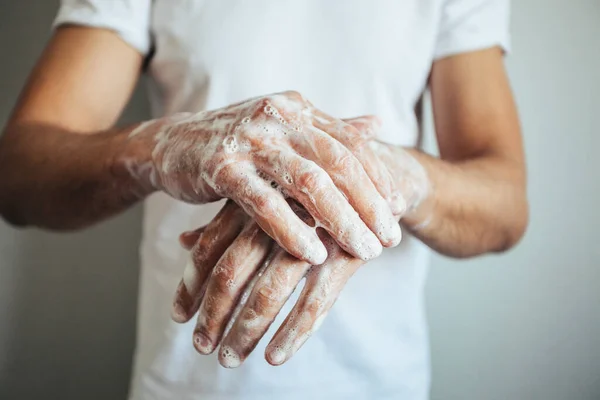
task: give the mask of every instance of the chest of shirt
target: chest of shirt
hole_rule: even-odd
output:
[[[241,99],[246,95],[255,95],[282,88],[299,90],[303,87],[326,85],[337,88],[359,84],[369,85],[376,81],[399,93],[410,102],[416,101],[423,89],[429,73],[436,38],[440,0],[255,0],[155,0],[151,27],[157,49],[152,64],[153,74],[159,85],[170,88],[177,79],[181,81],[177,90],[184,90],[184,81],[202,82],[209,86],[211,80],[226,80],[228,85],[235,88]]]

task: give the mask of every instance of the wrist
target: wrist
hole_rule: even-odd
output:
[[[404,148],[396,147],[400,162],[403,166],[403,173],[399,174],[404,181],[401,186],[403,195],[406,202],[406,211],[401,219],[402,224],[412,230],[418,230],[429,224],[432,219],[435,206],[435,199],[434,192],[427,168],[429,156],[419,150],[412,148]]]
[[[111,139],[112,157],[109,158],[109,169],[115,179],[129,182],[132,192],[141,197],[145,197],[158,190],[155,168],[152,160],[153,140],[149,140],[143,135],[138,134],[142,129],[157,122],[153,120],[115,131]]]

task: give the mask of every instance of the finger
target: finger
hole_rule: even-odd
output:
[[[179,241],[182,248],[188,251],[192,250],[193,247],[199,239],[201,235],[205,228],[204,226],[195,230],[183,232],[179,237]]]
[[[389,165],[394,165],[391,163],[386,163],[381,157],[377,156],[372,147],[377,143],[372,139],[376,139],[381,128],[382,122],[377,116],[369,115],[342,120],[358,130],[358,137],[347,129],[334,129],[330,128],[327,132],[350,149],[360,162],[363,167],[380,194],[384,197],[396,220],[406,212],[406,203],[403,197],[397,191],[395,181],[400,177],[393,177],[389,169]],[[324,130],[327,126],[331,127],[335,127],[334,123],[335,119],[324,114],[318,110],[315,110],[316,115],[321,116],[314,125]],[[325,121],[328,125],[318,122]]]
[[[291,254],[312,264],[321,264],[328,256],[325,248],[314,229],[310,227],[300,220],[292,210],[281,193],[257,175],[256,170],[241,170],[232,168],[225,172],[227,184],[226,191],[227,196],[234,199],[259,225],[262,229],[282,247]]]
[[[376,207],[384,212],[384,221],[380,222],[373,220],[371,224],[367,223],[371,229],[377,229],[383,224],[387,224],[390,228],[385,237],[380,234],[379,238],[386,247],[393,247],[401,241],[401,231],[398,223],[398,219],[390,208],[387,199],[379,190],[377,183],[368,173],[366,163],[359,157],[364,151],[365,145],[375,138],[381,127],[381,120],[375,116],[361,116],[337,122],[335,118],[330,117],[316,109],[315,114],[323,117],[319,120],[326,120],[330,122],[324,125],[317,122],[316,127],[322,126],[324,131],[345,146],[353,154],[360,165],[350,164],[356,171],[347,173],[343,165],[341,169],[339,177],[340,183],[334,179],[336,185],[348,183],[348,179],[342,179],[346,176],[359,176],[362,181],[357,185],[350,185],[348,190],[357,192],[353,195],[344,193],[350,198],[368,199],[367,195],[360,196],[360,192],[365,188],[375,191],[380,194]],[[370,203],[359,206],[368,208]],[[383,206],[385,203],[388,207]]]
[[[210,354],[219,343],[234,308],[244,289],[249,281],[265,259],[270,249],[272,242],[270,237],[254,222],[248,224],[219,260],[212,273],[201,304],[197,323],[194,333],[194,345],[201,354]]]
[[[274,149],[256,153],[256,166],[282,187],[285,192],[302,204],[314,218],[318,224],[330,233],[344,249],[357,257],[367,260],[378,256],[382,250],[381,244],[376,236],[372,233],[335,185],[329,175],[315,163],[302,157],[293,151]]]
[[[280,248],[275,248],[275,254],[254,286],[248,300],[237,317],[231,329],[223,341],[219,353],[219,360],[222,366],[229,368],[235,368],[242,364],[247,357],[254,349],[260,340],[267,331],[279,312],[309,268],[309,264],[290,255]]]
[[[378,117],[370,115],[339,120],[328,115],[317,109],[311,110],[314,114],[313,125],[319,129],[326,132],[343,144],[351,151],[354,152],[354,149],[362,146],[369,141],[376,138],[377,134],[381,126],[381,121]]]
[[[389,147],[381,144],[380,142],[373,140],[359,150],[357,157],[361,160],[368,174],[382,195],[386,200],[396,218],[400,218],[407,210],[407,202],[401,189],[403,186],[404,175],[403,171],[394,171],[392,166],[398,163],[397,157],[391,154]]]
[[[358,159],[341,143],[319,129],[312,127],[307,127],[313,134],[303,136],[303,140],[296,141],[295,146],[300,155],[308,159],[314,160],[331,178],[336,187],[344,194],[347,200],[367,226],[379,239],[381,243],[387,247],[397,245],[401,237],[400,228],[384,198],[379,193]],[[331,236],[336,237],[335,231]]]
[[[373,150],[368,146],[363,145],[375,139],[381,127],[382,122],[378,117],[370,115],[341,120],[351,126],[351,128],[344,127],[336,129],[330,129],[335,126],[335,118],[329,116],[318,110],[314,110],[316,117],[314,125],[320,129],[326,131],[352,151],[357,158],[380,193],[386,200],[391,190],[391,182],[388,176],[388,170],[375,155]]]
[[[380,118],[376,116],[372,115],[367,115],[345,119],[341,120],[354,127],[358,132],[363,141],[366,142],[377,138],[382,126],[382,122]],[[342,143],[347,144],[342,141]]]
[[[360,134],[366,141],[352,148],[353,153],[358,159],[373,183],[379,192],[384,198],[388,204],[395,218],[398,219],[406,210],[406,203],[396,188],[395,181],[400,177],[393,177],[388,166],[393,165],[393,158],[386,163],[384,159],[376,154],[373,146],[378,146],[378,142],[374,141],[378,135],[382,124],[381,120],[375,116],[363,116],[343,120],[358,130]],[[347,136],[345,141],[338,137],[343,135],[333,135],[337,140],[341,141],[344,145],[349,146],[347,142],[355,139]],[[360,143],[360,138],[356,140]],[[369,145],[365,145],[367,141]]]
[[[353,197],[360,199],[353,204],[355,209],[363,210],[371,208],[376,210],[365,217],[361,214],[357,219],[363,217],[370,229],[375,231],[382,243],[387,246],[393,246],[399,243],[401,236],[400,227],[383,198],[378,193],[372,182],[368,182],[368,175],[362,169],[360,164],[344,146],[329,137],[322,131],[317,130],[322,139],[336,145],[340,152],[344,153],[340,159],[347,159],[357,170],[362,179],[362,185],[350,186],[347,177],[352,173],[344,173],[344,165],[339,166],[343,175],[339,181],[334,183],[344,188],[343,192],[347,195],[353,192],[359,192],[358,187],[366,185],[367,191],[375,199],[375,203],[368,201],[369,195],[365,196],[362,192]],[[336,137],[342,139],[345,144],[349,146],[362,143],[374,136],[380,124],[379,118],[372,116],[357,117],[349,120],[362,129],[361,133],[355,127],[343,121],[331,117],[312,107],[308,107],[302,110],[303,114],[321,122],[324,128],[336,133]],[[263,161],[263,168],[281,184],[285,185],[278,176],[279,170],[285,169],[285,160],[280,158],[278,164],[270,154]],[[365,257],[357,255],[357,248],[340,240],[340,243],[345,249],[358,257]],[[326,221],[319,221],[333,236],[340,237],[336,230],[331,230]],[[279,111],[287,120],[294,121],[295,117],[283,110]],[[290,184],[293,183],[289,174],[282,178]],[[379,254],[381,250],[379,245],[374,245],[377,249],[371,258]],[[376,218],[381,214],[385,214],[383,223]],[[299,199],[300,195],[295,190],[294,197]],[[303,200],[304,205],[310,208],[307,202]],[[325,155],[330,156],[330,152],[326,150]],[[297,128],[302,129],[302,124]],[[323,146],[313,146],[318,148]],[[325,169],[327,168],[320,164]]]
[[[289,360],[320,326],[349,278],[364,262],[341,251],[332,253],[330,250],[330,256],[324,264],[313,268],[307,276],[306,282],[297,302],[292,310],[280,327],[267,347],[265,353],[266,360],[273,365],[280,365]]]
[[[178,286],[173,303],[171,314],[173,320],[181,323],[186,322],[197,312],[202,296],[207,276],[221,256],[241,231],[245,223],[250,218],[234,202],[229,201],[201,233],[191,251],[190,257],[183,273],[183,277]]]

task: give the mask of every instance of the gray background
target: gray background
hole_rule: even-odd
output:
[[[600,162],[597,154],[600,141],[600,0],[513,0],[513,51],[507,62],[522,117],[529,165],[531,213],[530,229],[521,244],[508,254],[461,262],[435,257],[427,290],[433,361],[433,400],[509,399],[580,400],[600,398]],[[127,390],[134,337],[138,258],[137,249],[141,211],[138,207],[122,216],[82,233],[57,235],[31,230],[17,231],[0,222],[0,399],[124,399]],[[5,122],[27,74],[44,45],[58,1],[38,0],[0,0],[0,125]],[[138,91],[123,120],[142,120],[148,112],[142,91]]]

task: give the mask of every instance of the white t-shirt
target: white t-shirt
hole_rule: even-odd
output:
[[[113,29],[131,45],[146,55],[152,46],[156,50],[149,67],[151,100],[155,117],[178,112],[219,108],[249,97],[291,89],[300,91],[320,109],[340,118],[375,113],[384,120],[383,140],[397,145],[414,146],[419,140],[419,126],[414,109],[425,88],[432,63],[437,58],[498,45],[508,48],[508,0],[187,0],[64,0],[55,24],[72,23]],[[149,198],[145,205],[137,342],[130,398],[135,399],[215,400],[220,399],[380,399],[423,400],[429,396],[429,351],[423,297],[428,251],[424,245],[406,234],[401,246],[390,250],[355,273],[320,329],[288,363],[274,368],[264,361],[264,347],[293,303],[288,304],[259,346],[239,369],[229,370],[220,367],[215,356],[200,356],[192,347],[193,322],[180,326],[169,319],[173,295],[186,263],[187,253],[179,248],[177,237],[182,231],[204,225],[223,205],[189,206],[158,193]]]

